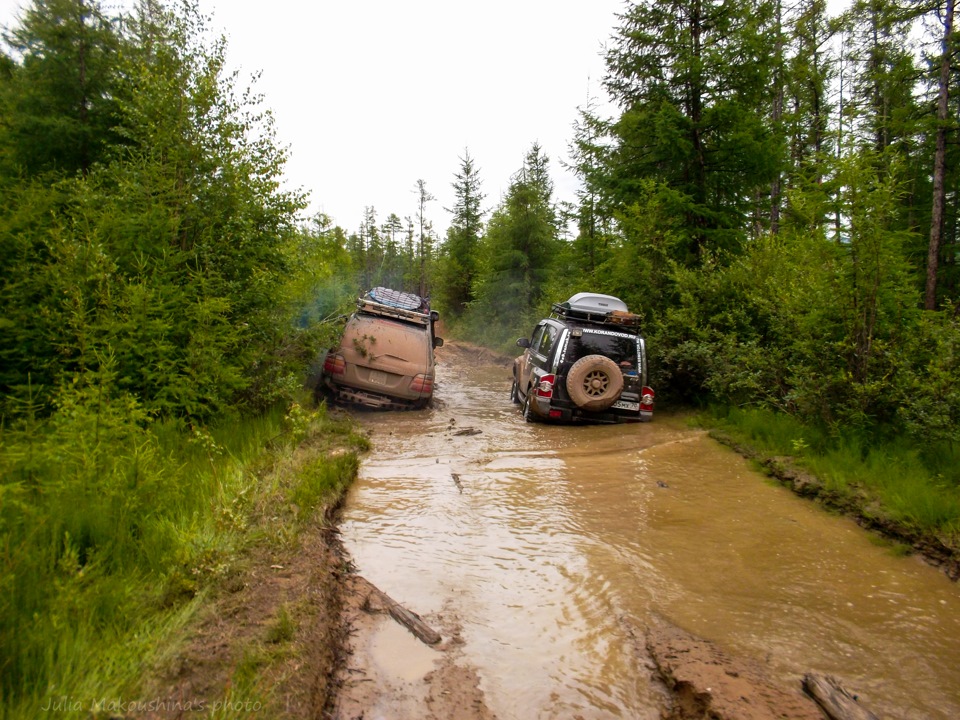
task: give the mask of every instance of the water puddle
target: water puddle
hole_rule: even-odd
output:
[[[388,618],[384,618],[378,626],[371,640],[369,650],[371,658],[381,672],[402,681],[410,682],[420,679],[433,669],[438,656],[437,651],[426,646],[405,629]]]
[[[438,408],[417,413],[364,413],[359,416],[375,444],[347,501],[341,528],[345,545],[361,573],[396,600],[424,617],[458,618],[464,660],[477,668],[489,707],[501,720],[540,718],[658,718],[657,706],[645,667],[627,630],[662,617],[733,652],[764,664],[776,678],[793,684],[810,671],[836,675],[883,718],[960,718],[960,594],[958,586],[917,559],[896,557],[849,521],[828,514],[767,481],[735,453],[662,413],[651,424],[595,427],[560,427],[524,423],[508,399],[509,369],[451,359],[439,369]],[[409,644],[395,644],[398,636],[378,640],[377,657],[400,672],[421,673],[432,650],[417,661]]]

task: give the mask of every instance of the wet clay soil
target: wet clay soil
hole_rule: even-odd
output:
[[[496,717],[479,687],[478,673],[462,653],[463,641],[453,618],[439,618],[446,639],[433,649],[417,648],[415,639],[386,615],[388,610],[363,578],[354,574],[344,586],[347,598],[344,617],[350,628],[350,658],[339,674],[339,690],[333,717],[342,720],[388,719],[395,720],[489,720]],[[642,669],[642,681],[657,685],[657,702],[648,709],[663,720],[821,720],[826,717],[814,702],[793,688],[777,686],[760,665],[729,655],[710,643],[665,622],[644,631],[645,644],[635,645],[638,669]]]

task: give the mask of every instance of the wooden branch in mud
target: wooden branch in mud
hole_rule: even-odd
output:
[[[471,436],[481,434],[482,430],[475,428],[471,427],[467,427],[457,431],[452,434],[455,436]]]
[[[442,638],[440,634],[423,622],[419,616],[405,608],[381,590],[364,578],[360,578],[369,589],[371,593],[377,596],[385,606],[390,615],[398,622],[403,625],[425,644],[432,645],[439,643]]]
[[[441,639],[440,635],[426,624],[415,614],[395,602],[391,600],[388,606],[388,611],[393,618],[405,626],[416,636],[425,643],[429,645],[433,645],[439,643]]]
[[[814,698],[831,720],[878,720],[877,716],[865,709],[858,703],[857,699],[840,686],[837,680],[829,676],[807,673],[803,679],[803,688],[810,696]]]

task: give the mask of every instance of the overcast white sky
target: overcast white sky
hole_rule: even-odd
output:
[[[279,140],[290,148],[287,183],[310,192],[310,213],[325,212],[349,232],[360,227],[365,207],[373,206],[381,223],[390,213],[413,218],[417,209],[416,181],[421,178],[437,200],[427,206],[427,216],[442,237],[453,201],[452,183],[467,148],[479,169],[488,208],[496,205],[533,143],[538,142],[551,161],[557,199],[573,200],[577,180],[563,169],[578,107],[586,106],[589,97],[605,98],[600,84],[604,71],[602,49],[618,23],[616,15],[626,7],[624,0],[488,0],[468,3],[461,0],[260,0],[199,0],[200,9],[213,16],[213,28],[228,38],[228,59],[247,76],[262,70],[258,88],[275,115]],[[26,0],[0,0],[0,25],[11,25]]]
[[[578,106],[585,106],[590,93],[602,97],[602,48],[618,22],[614,15],[625,7],[622,0],[488,0],[478,3],[453,0],[319,0],[313,3],[300,0],[200,0],[200,9],[213,15],[213,27],[228,37],[228,58],[246,75],[262,70],[259,88],[275,115],[279,139],[291,148],[287,172],[289,184],[311,192],[311,212],[324,211],[348,231],[358,229],[366,206],[373,206],[381,222],[391,213],[413,217],[417,209],[416,181],[422,178],[437,200],[427,205],[427,216],[441,235],[446,231],[453,199],[451,186],[466,148],[476,162],[489,207],[496,205],[532,144],[538,141],[550,159],[558,199],[573,199],[576,182],[559,164],[566,157]],[[27,0],[0,0],[0,25],[10,25]]]

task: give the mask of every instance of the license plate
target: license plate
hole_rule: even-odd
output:
[[[369,376],[369,381],[374,384],[385,385],[387,384],[387,374],[381,371],[371,370]]]
[[[617,400],[612,406],[613,408],[631,411],[639,411],[639,402],[634,402],[621,400]]]

